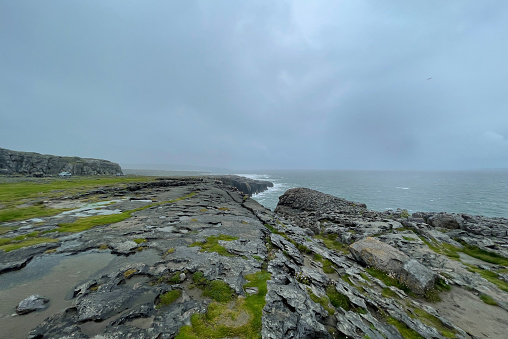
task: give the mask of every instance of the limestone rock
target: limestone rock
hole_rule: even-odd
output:
[[[16,313],[17,313],[21,315],[30,313],[35,311],[39,311],[45,309],[48,305],[49,299],[39,295],[32,295],[27,298],[21,301],[16,308]]]
[[[433,287],[437,278],[435,273],[415,260],[410,258],[399,250],[372,237],[368,237],[349,246],[350,252],[356,260],[370,266],[372,266],[390,275],[393,275],[400,282],[407,285],[414,293],[422,294]]]
[[[31,175],[39,177],[45,175],[56,175],[62,172],[68,172],[74,175],[112,175],[123,174],[120,165],[106,160],[93,159],[89,158],[69,157],[64,157],[52,155],[44,155],[32,152],[21,152],[0,148],[0,174],[9,175],[16,174]]]

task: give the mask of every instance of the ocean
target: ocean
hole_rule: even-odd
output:
[[[294,170],[290,171],[261,171],[254,173],[237,173],[253,179],[267,180],[274,183],[274,187],[253,196],[254,199],[269,209],[274,210],[281,195],[290,188],[301,187],[310,188],[348,200],[365,203],[369,209],[380,211],[399,208],[406,209],[410,212],[425,211],[463,213],[493,217],[503,217],[508,218],[508,170],[460,171],[336,171],[314,170]]]

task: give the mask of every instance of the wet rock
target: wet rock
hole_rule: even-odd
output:
[[[357,261],[364,263],[365,265],[372,266],[384,272],[389,275],[393,275],[400,282],[407,285],[414,293],[422,294],[433,287],[437,278],[436,274],[415,260],[410,258],[399,250],[374,238],[369,237],[352,244],[349,248],[351,253]]]
[[[32,295],[27,298],[21,301],[16,308],[16,313],[21,315],[30,313],[35,311],[39,311],[44,309],[48,307],[49,299],[39,295]]]

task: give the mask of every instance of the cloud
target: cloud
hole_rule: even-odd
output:
[[[167,163],[252,169],[261,168],[455,168],[508,167],[508,161],[504,155],[506,140],[498,138],[508,135],[507,103],[504,91],[508,86],[508,71],[504,57],[508,51],[506,37],[508,5],[505,1],[478,2],[474,1],[429,1],[424,3],[357,1],[243,1],[234,4],[230,1],[140,2],[108,1],[69,2],[56,0],[48,3],[34,1],[0,2],[0,37],[5,52],[0,55],[0,71],[4,78],[0,85],[0,145],[14,149],[47,153],[105,158],[122,163]]]

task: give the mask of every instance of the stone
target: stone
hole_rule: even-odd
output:
[[[48,307],[48,305],[49,299],[39,295],[32,295],[27,298],[21,301],[16,308],[16,313],[21,315],[30,313],[35,311],[39,311],[44,309]]]
[[[47,175],[56,175],[60,173],[67,172],[73,175],[115,175],[122,174],[122,170],[119,164],[104,160],[74,157],[64,157],[52,155],[43,155],[38,153],[14,151],[2,148],[0,148],[0,173],[10,175],[15,174],[30,175],[40,177]]]
[[[372,237],[368,237],[349,246],[350,252],[356,260],[368,266],[371,266],[382,271],[391,276],[394,276],[399,282],[408,286],[414,293],[422,294],[433,287],[437,278],[437,275],[414,259],[409,258],[408,256],[397,249]]]

